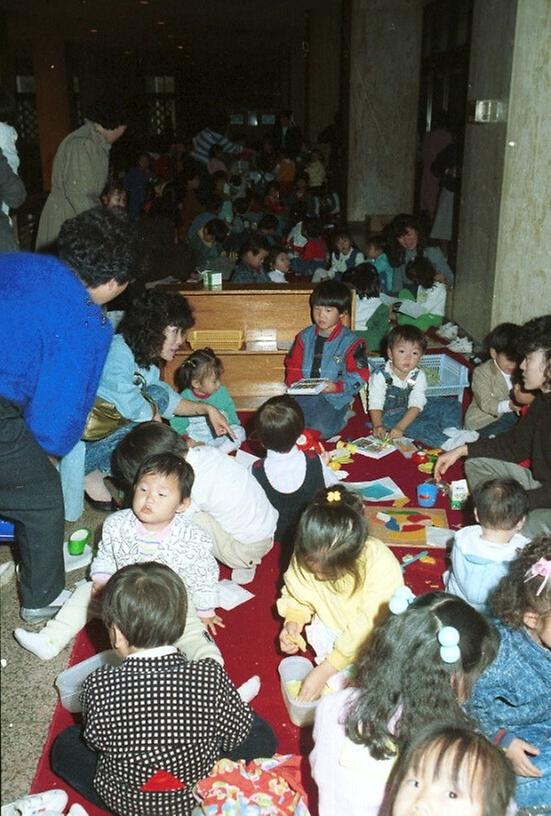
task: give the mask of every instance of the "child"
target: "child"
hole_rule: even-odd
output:
[[[382,439],[388,432],[391,439],[407,436],[418,440],[429,447],[453,447],[471,437],[458,430],[461,414],[461,404],[455,399],[426,397],[427,379],[419,364],[427,345],[426,336],[415,326],[396,326],[390,333],[387,340],[387,362],[372,373],[369,388],[369,411],[375,436]]]
[[[311,151],[310,157],[306,164],[305,169],[308,178],[310,191],[318,196],[322,192],[322,188],[325,182],[326,176],[326,171],[323,159],[323,152],[318,148],[316,148]]]
[[[264,209],[269,213],[278,216],[287,212],[285,205],[281,202],[279,185],[277,181],[270,181],[267,186],[266,193],[264,200]]]
[[[189,661],[171,645],[182,637],[186,623],[187,600],[185,587],[178,575],[161,563],[130,564],[114,573],[105,587],[102,608],[103,617],[113,648],[123,663],[117,666],[107,665],[94,671],[84,680],[81,696],[84,726],[70,726],[58,736],[52,750],[53,771],[94,804],[120,816],[135,816],[139,813],[175,813],[190,816],[196,804],[193,787],[223,755],[232,759],[271,755],[276,747],[273,733],[267,723],[257,717],[243,701],[220,665],[211,660]]]
[[[417,284],[416,298],[414,298],[410,290],[405,288],[399,292],[398,299],[409,301],[416,299],[417,304],[423,307],[425,312],[418,317],[414,317],[398,312],[397,321],[399,325],[410,325],[415,326],[423,332],[433,326],[438,326],[442,325],[445,309],[447,290],[445,284],[436,280],[437,272],[430,260],[420,255],[406,265],[406,276]]]
[[[539,807],[551,804],[551,685],[551,536],[543,535],[526,545],[516,560],[512,561],[508,572],[488,600],[500,638],[499,653],[477,682],[468,706],[468,714],[476,719],[486,736],[504,751],[517,774],[516,803],[539,814]]]
[[[284,587],[276,608],[285,621],[279,637],[280,647],[285,654],[295,654],[299,649],[298,640],[306,624],[307,638],[316,652],[317,665],[302,683],[298,702],[317,700],[329,679],[351,666],[361,645],[388,611],[388,602],[396,588],[404,584],[399,563],[384,543],[368,536],[361,497],[339,485],[321,491],[300,517],[292,560],[284,576]]]
[[[208,269],[210,263],[219,260],[223,253],[222,245],[228,235],[228,227],[224,221],[217,218],[213,218],[199,228],[195,235],[187,240],[193,254],[195,266],[198,270]]]
[[[475,368],[472,378],[472,388],[473,398],[465,415],[465,427],[471,430],[478,430],[481,438],[493,437],[511,428],[517,421],[521,409],[512,396],[513,385],[512,378],[518,368],[518,346],[521,331],[520,326],[512,323],[502,323],[495,327],[486,338],[485,343],[490,359]]]
[[[342,319],[351,309],[351,291],[346,285],[330,280],[319,283],[314,289],[310,297],[310,303],[314,324],[301,331],[296,337],[290,351],[285,360],[286,372],[286,382],[288,386],[302,378],[321,378],[328,381],[323,391],[319,395],[298,396],[297,400],[304,413],[306,427],[318,430],[324,438],[329,438],[343,429],[350,403],[367,381],[369,376],[365,342],[343,325]]]
[[[331,265],[329,271],[329,276],[339,281],[343,280],[345,273],[352,271],[365,262],[364,254],[353,244],[350,234],[345,230],[338,230],[334,236],[334,243],[335,249],[331,255]]]
[[[354,331],[366,341],[368,351],[372,352],[380,349],[384,338],[390,330],[390,308],[380,300],[380,292],[379,277],[375,267],[368,263],[361,263],[354,271],[351,283],[356,293],[356,301]]]
[[[215,173],[222,172],[224,175],[224,179],[227,177],[228,169],[222,158],[223,154],[223,150],[221,144],[213,144],[209,151],[209,159],[207,163],[207,170],[212,177]]]
[[[109,209],[126,210],[127,204],[127,193],[122,184],[115,182],[107,185],[101,195],[101,199],[103,206]]]
[[[289,196],[288,201],[289,217],[294,221],[299,221],[311,214],[312,197],[308,190],[308,178],[304,175],[296,176],[294,188]]]
[[[275,283],[288,283],[286,276],[290,270],[290,260],[286,251],[282,247],[274,246],[270,251],[267,257],[267,263],[268,275],[271,281]]]
[[[523,526],[528,508],[527,491],[514,479],[494,479],[478,485],[473,492],[473,499],[477,524],[465,527],[455,534],[451,558],[451,570],[443,577],[447,591],[463,598],[479,611],[487,612],[486,603],[488,596],[506,573],[510,563],[529,540],[519,532]]]
[[[367,259],[376,267],[379,277],[381,289],[385,294],[390,294],[393,290],[393,271],[385,251],[385,245],[383,237],[379,235],[371,235],[367,242],[366,251]]]
[[[282,152],[274,171],[279,187],[280,194],[284,199],[289,193],[295,180],[296,168],[295,162],[291,157],[289,153],[284,151]]]
[[[169,452],[187,460],[195,474],[191,497],[192,505],[189,511],[194,523],[206,530],[213,537],[215,557],[232,568],[232,581],[239,583],[248,583],[253,580],[257,564],[272,549],[278,514],[270,504],[264,492],[249,470],[234,459],[209,446],[199,446],[188,449],[187,443],[172,428],[154,421],[138,424],[118,445],[115,456],[119,475],[126,484],[132,484],[142,462],[150,456]]]
[[[311,218],[305,218],[302,223],[302,233],[306,240],[305,244],[301,248],[297,245],[293,248],[299,255],[291,260],[291,269],[297,275],[307,277],[311,277],[320,266],[325,266],[327,259],[327,246],[322,236],[323,230],[322,225],[319,219]]]
[[[428,727],[415,734],[405,750],[401,753],[393,771],[386,806],[383,810],[384,816],[406,816],[423,813],[433,816],[440,813],[455,814],[459,816],[511,816],[515,810],[513,800],[515,789],[515,777],[510,764],[501,752],[482,736],[470,730],[437,724]]]
[[[191,401],[201,401],[215,406],[225,417],[229,424],[233,439],[214,435],[205,416],[187,417],[173,417],[170,422],[171,426],[180,434],[185,436],[197,443],[215,446],[225,453],[236,450],[246,438],[246,434],[240,422],[232,399],[227,389],[222,385],[220,379],[224,368],[220,359],[211,349],[205,348],[194,351],[184,362],[175,374],[175,380],[182,397]]]
[[[497,636],[487,619],[461,599],[444,593],[427,593],[415,599],[410,590],[402,587],[389,602],[392,613],[386,617],[363,647],[356,663],[351,686],[321,700],[317,708],[314,732],[314,749],[310,757],[312,773],[319,789],[319,815],[378,816],[385,793],[385,787],[397,754],[427,723],[438,722],[457,727],[466,727],[471,723],[462,708],[475,680],[494,657],[497,649]],[[456,646],[443,646],[440,640],[455,642]],[[442,814],[450,812],[447,802]]]
[[[270,247],[264,236],[252,235],[243,243],[240,252],[240,259],[233,272],[231,279],[232,283],[247,284],[265,284],[271,282],[269,277],[263,266],[269,252]]]
[[[306,452],[300,451],[296,444],[305,430],[304,415],[298,403],[289,395],[271,397],[257,411],[255,425],[258,437],[267,454],[265,459],[254,463],[252,473],[264,490],[270,502],[278,511],[279,517],[275,535],[276,540],[292,546],[295,531],[301,513],[321,488],[330,486],[339,482],[334,472],[327,467],[322,456],[310,451]]]
[[[19,628],[14,631],[15,638],[22,646],[43,660],[49,660],[56,656],[97,612],[94,602],[111,575],[120,567],[153,559],[174,568],[189,589],[197,613],[214,634],[218,625],[223,625],[214,608],[217,604],[218,566],[212,554],[212,539],[198,526],[192,524],[184,513],[191,503],[190,497],[194,476],[192,467],[176,455],[169,453],[151,457],[144,462],[136,474],[131,508],[114,513],[105,520],[97,553],[90,567],[91,581],[79,586],[57,615],[38,634]],[[186,644],[176,644],[184,650]]]
[[[257,225],[258,235],[264,237],[271,248],[277,244],[279,240],[278,234],[280,223],[278,217],[270,213],[268,213],[261,218]]]

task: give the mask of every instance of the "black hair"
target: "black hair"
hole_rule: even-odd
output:
[[[258,255],[262,251],[270,252],[270,246],[267,240],[263,235],[251,234],[245,241],[240,248],[239,253],[240,258],[243,258],[248,252],[252,252],[254,255]]]
[[[387,349],[391,349],[399,342],[409,342],[419,346],[422,350],[424,354],[426,350],[428,341],[425,335],[418,327],[409,325],[397,325],[388,334],[386,342]]]
[[[212,372],[219,378],[223,371],[223,365],[221,359],[217,356],[211,348],[196,349],[186,359],[175,374],[174,379],[178,389],[181,391],[192,388],[193,381],[201,383],[204,377]]]
[[[406,273],[407,277],[416,282],[425,289],[429,289],[434,285],[437,272],[434,266],[428,258],[421,256],[417,256],[406,264]]]
[[[58,257],[75,272],[86,287],[93,289],[113,279],[120,285],[140,277],[142,273],[139,262],[138,253],[141,244],[136,223],[131,221],[124,210],[106,208],[98,206],[67,220],[62,224],[57,243]]]
[[[486,618],[462,599],[443,592],[432,592],[417,597],[403,614],[389,614],[364,645],[355,664],[352,685],[359,689],[358,697],[351,703],[345,723],[346,734],[353,742],[367,746],[374,759],[389,758],[427,722],[441,720],[456,726],[470,725],[458,699],[461,684],[468,697],[475,681],[496,656],[499,641],[497,633]],[[460,659],[453,663],[446,663],[441,659],[438,633],[445,626],[454,627],[459,633]],[[389,729],[389,723],[396,713],[401,706],[399,728],[396,734]]]
[[[244,215],[248,209],[249,203],[248,199],[244,197],[241,197],[234,200],[232,205],[235,212],[240,215]]]
[[[214,189],[214,186],[215,182],[224,180],[224,183],[227,179],[227,173],[223,170],[218,170],[211,174],[211,175],[210,179]]]
[[[508,626],[514,629],[522,628],[524,624],[524,614],[529,611],[533,611],[542,616],[548,616],[551,612],[551,582],[542,575],[533,570],[535,564],[542,559],[547,562],[551,561],[551,535],[540,535],[522,549],[516,559],[510,562],[508,573],[503,578],[490,596],[488,601],[492,614]]]
[[[148,457],[140,466],[135,476],[133,487],[135,490],[139,482],[144,476],[152,474],[161,475],[168,478],[173,477],[177,480],[181,499],[186,499],[190,497],[195,476],[192,467],[181,457],[174,453],[166,452]]]
[[[386,244],[384,238],[381,234],[373,234],[368,237],[366,243],[366,247],[372,246],[383,251],[385,251]]]
[[[171,294],[163,292],[157,289],[150,289],[134,300],[131,306],[125,313],[119,325],[118,330],[132,351],[138,365],[147,368],[158,359],[165,339],[164,332],[170,325],[186,331],[194,325],[194,320],[189,303],[185,297],[177,293]]]
[[[316,218],[307,217],[303,219],[302,226],[302,231],[303,235],[309,239],[313,239],[321,237],[323,230],[322,222]]]
[[[223,204],[223,199],[218,195],[213,193],[209,193],[205,198],[204,203],[206,210],[211,213],[218,213]]]
[[[115,624],[127,640],[129,645],[135,648],[144,649],[174,644],[182,635],[185,629],[188,603],[186,588],[181,578],[168,566],[155,562],[126,565],[113,574],[103,589],[102,608],[103,621],[109,630]]]
[[[210,147],[209,152],[209,158],[216,158],[223,153],[222,148],[220,144],[216,143],[215,143]]]
[[[517,360],[519,356],[519,351],[518,349],[521,331],[521,327],[513,323],[501,323],[494,328],[486,337],[484,343],[488,353],[492,348],[496,353],[505,354],[509,360]]]
[[[303,411],[297,401],[289,395],[273,396],[261,405],[256,414],[255,421],[255,428],[261,443],[265,449],[283,453],[289,452],[296,443],[297,439],[304,431],[305,423]]]
[[[17,107],[14,95],[10,91],[0,90],[0,121],[12,125],[15,123],[17,116]]]
[[[333,234],[332,238],[333,238],[332,244],[336,246],[337,241],[343,238],[345,238],[349,240],[352,245],[353,243],[352,236],[348,230],[344,228],[338,228]]]
[[[405,257],[405,250],[400,244],[398,239],[404,235],[408,229],[413,229],[417,232],[418,240],[416,255],[422,256],[427,243],[427,238],[425,232],[419,219],[414,216],[403,213],[396,216],[392,221],[385,229],[384,233],[389,261],[391,266],[395,268],[400,266],[404,263]]]
[[[151,420],[147,422],[140,423],[127,434],[123,438],[116,447],[113,458],[117,475],[127,487],[133,485],[138,471],[144,461],[160,454],[173,454],[184,460],[187,456],[188,446],[186,440],[178,435],[174,429],[163,423]]]
[[[287,254],[288,251],[286,247],[278,246],[273,246],[270,250],[266,260],[266,265],[269,270],[275,268],[275,264],[277,257],[281,254]]]
[[[545,362],[544,380],[542,387],[548,390],[551,389],[551,315],[545,315],[540,317],[532,319],[522,326],[520,338],[520,351],[523,357],[535,351],[541,350],[544,354]]]
[[[351,305],[351,290],[343,283],[333,280],[324,280],[317,284],[312,291],[309,301],[311,308],[318,306],[332,307],[337,309],[339,314],[350,313]]]
[[[473,491],[473,502],[478,514],[478,521],[482,527],[499,530],[512,530],[526,515],[528,511],[528,496],[526,490],[514,479],[494,479],[478,484]]]
[[[122,125],[127,124],[128,116],[127,112],[119,99],[115,98],[110,99],[104,98],[89,104],[83,111],[85,118],[107,130],[112,130]]]
[[[349,574],[353,579],[352,595],[359,588],[364,578],[359,561],[360,557],[364,550],[367,533],[367,523],[363,513],[363,504],[360,496],[340,486],[333,486],[319,492],[301,515],[298,526],[295,541],[294,556],[299,567],[308,572],[319,572],[335,585]]]
[[[277,180],[273,179],[269,181],[268,181],[266,185],[266,195],[268,195],[270,191],[276,189],[279,195],[280,190],[280,186]]]
[[[429,772],[435,780],[445,779],[455,786],[467,783],[467,789],[461,791],[474,802],[477,790],[482,800],[482,816],[506,816],[515,792],[516,778],[512,766],[504,753],[481,734],[469,729],[447,725],[437,722],[425,727],[414,735],[400,754],[391,772],[381,816],[392,816],[392,809],[401,786],[411,778]]]
[[[362,263],[355,267],[351,277],[350,282],[360,299],[375,298],[379,297],[380,291],[380,285],[379,276],[376,267],[370,263]]]
[[[267,213],[262,217],[258,223],[257,228],[259,230],[277,230],[279,224],[278,217],[271,213]]]
[[[222,243],[227,238],[229,230],[228,225],[221,219],[216,218],[209,221],[204,225],[203,234],[207,233],[212,236],[217,243]]]

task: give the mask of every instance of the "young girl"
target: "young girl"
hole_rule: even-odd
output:
[[[389,262],[385,249],[385,245],[383,237],[379,235],[371,235],[367,242],[366,249],[366,258],[374,265],[378,272],[381,290],[386,294],[390,294],[393,290],[393,270]]]
[[[228,453],[239,448],[246,436],[236,411],[234,403],[227,389],[221,383],[223,368],[222,362],[209,347],[194,351],[184,362],[174,376],[182,398],[192,401],[200,401],[216,407],[227,419],[233,439],[228,436],[220,437],[213,434],[210,425],[205,416],[173,417],[170,424],[181,435],[187,436],[194,443],[216,446],[223,452]]]
[[[508,575],[503,578],[489,601],[500,639],[499,651],[495,659],[478,680],[467,710],[479,723],[485,734],[504,751],[518,776],[516,800],[519,807],[550,805],[551,799],[551,536],[542,535],[526,545],[517,559],[510,564]]]
[[[391,614],[383,621],[363,648],[354,668],[351,686],[321,700],[317,708],[314,732],[314,749],[310,757],[313,776],[319,788],[319,815],[324,816],[345,813],[349,816],[377,816],[385,794],[385,787],[397,753],[421,728],[434,721],[464,727],[470,723],[461,706],[469,695],[473,683],[496,654],[496,634],[486,618],[461,599],[445,593],[428,593],[416,599],[409,589],[401,588],[390,601]]]
[[[438,326],[442,324],[445,310],[447,290],[445,284],[437,280],[437,272],[430,260],[423,257],[418,257],[407,264],[406,271],[407,277],[418,285],[415,299],[410,290],[404,287],[398,294],[398,299],[410,301],[416,299],[417,304],[423,307],[424,313],[417,317],[412,317],[399,312],[397,316],[397,322],[401,325],[413,325],[418,327],[421,331],[425,331],[432,326]]]
[[[515,788],[515,777],[510,764],[501,752],[482,736],[470,730],[439,724],[428,727],[416,734],[398,759],[394,768],[382,816],[407,816],[418,813],[434,816],[441,814],[461,816],[511,816],[515,811],[513,800]]]
[[[261,236],[253,235],[245,241],[240,250],[240,259],[234,270],[231,279],[232,283],[249,284],[263,284],[272,282],[264,268],[264,263],[268,255],[270,247],[265,238]]]
[[[337,280],[342,280],[346,273],[353,272],[359,265],[364,263],[365,259],[363,253],[354,245],[350,234],[344,230],[338,230],[334,236],[334,250],[331,255],[331,263],[329,273],[329,277],[333,277]]]
[[[371,264],[365,263],[358,266],[354,272],[351,283],[356,292],[356,303],[354,331],[366,340],[368,351],[376,351],[380,349],[383,339],[388,333],[390,329],[390,308],[380,300],[380,291],[379,278],[376,268]]]
[[[303,629],[316,654],[317,665],[303,682],[298,699],[303,703],[318,698],[328,680],[351,665],[361,645],[388,611],[388,602],[396,588],[403,585],[402,573],[398,561],[384,543],[368,536],[361,497],[339,486],[333,486],[320,492],[302,514],[298,526],[293,557],[284,577],[284,587],[276,608],[285,621],[279,637],[281,651],[289,655],[298,652]],[[344,679],[342,675],[334,683]],[[335,809],[332,813],[343,812]]]
[[[295,274],[306,277],[312,277],[317,268],[326,265],[327,255],[327,246],[323,237],[323,230],[322,225],[319,219],[308,218],[303,220],[301,230],[306,241],[302,247],[296,246],[292,248],[297,252],[298,257],[293,258],[291,262],[291,269]]]
[[[271,249],[268,255],[267,260],[268,275],[273,283],[288,283],[286,276],[290,270],[290,260],[286,251],[282,248],[276,246]]]

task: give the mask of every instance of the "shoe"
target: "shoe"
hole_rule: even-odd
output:
[[[88,812],[78,803],[74,803],[71,807],[67,813],[67,816],[89,816]]]
[[[459,338],[449,343],[448,348],[452,351],[463,354],[470,355],[473,350],[473,343],[466,338]]]
[[[11,804],[5,814],[2,807],[2,816],[34,816],[40,814],[55,813],[62,814],[68,802],[68,796],[66,792],[60,789],[53,789],[38,794],[34,794],[22,797]]]
[[[108,501],[97,500],[93,499],[85,492],[84,494],[86,501],[92,509],[102,512],[110,513],[115,511],[119,509],[119,505],[112,498]]]
[[[13,561],[10,560],[5,562],[0,565],[0,586],[5,586],[11,581],[15,574],[15,565]]]
[[[261,685],[260,679],[258,675],[254,675],[242,684],[237,690],[243,702],[248,703],[252,701],[259,693]]]
[[[22,647],[42,660],[50,660],[57,656],[61,650],[52,643],[45,632],[29,632],[21,627],[14,630],[14,636],[16,640]]]
[[[252,582],[255,576],[256,570],[256,566],[249,568],[239,568],[233,569],[231,575],[231,579],[234,583],[242,585]]]
[[[458,429],[456,433],[452,436],[441,446],[443,451],[449,451],[468,443],[476,441],[479,437],[479,433],[476,431],[462,430]]]
[[[51,605],[39,608],[28,608],[20,607],[20,618],[27,623],[38,623],[48,620],[56,615],[60,608],[59,606]]]

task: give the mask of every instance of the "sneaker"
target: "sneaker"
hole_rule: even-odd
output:
[[[50,814],[62,814],[68,802],[68,795],[64,790],[58,789],[53,789],[38,794],[34,794],[22,797],[11,804],[2,809],[2,816],[34,816]]]
[[[57,656],[61,650],[53,643],[50,640],[44,631],[40,632],[29,632],[21,627],[14,630],[14,636],[17,642],[24,648],[42,660],[50,660]]]
[[[28,608],[20,607],[20,618],[27,623],[37,623],[48,620],[56,615],[59,610],[59,606],[51,605],[39,608]]]
[[[233,569],[231,575],[231,579],[234,583],[242,585],[252,582],[255,576],[256,570],[256,566],[249,568],[239,568]]]
[[[237,690],[243,702],[248,703],[252,701],[259,693],[261,685],[260,679],[258,675],[254,675],[242,684]]]

